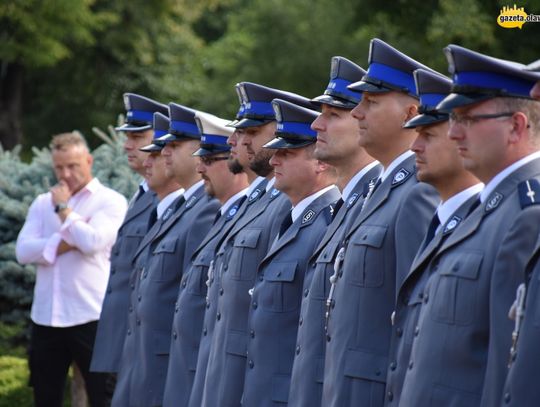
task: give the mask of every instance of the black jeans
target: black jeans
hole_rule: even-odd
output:
[[[89,372],[97,326],[97,320],[85,324],[64,328],[44,326],[33,323],[29,354],[30,384],[33,388],[35,407],[61,407],[63,403],[64,388],[69,367],[74,360],[83,375],[89,400],[91,407],[104,407],[108,406],[107,387],[108,374]]]

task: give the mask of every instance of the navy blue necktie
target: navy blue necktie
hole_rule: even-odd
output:
[[[292,224],[293,223],[292,218],[292,212],[289,212],[284,219],[281,224],[279,234],[278,236],[279,238],[283,236],[283,235],[286,231]]]

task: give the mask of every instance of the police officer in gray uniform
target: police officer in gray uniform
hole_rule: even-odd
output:
[[[350,115],[350,111],[357,105],[361,98],[361,94],[347,89],[348,85],[361,79],[366,71],[344,57],[332,57],[330,79],[324,94],[312,99],[314,103],[321,105],[322,112],[310,127],[317,132],[315,157],[334,166],[337,172],[337,186],[342,192],[342,198],[337,204],[333,214],[333,220],[310,259],[304,280],[305,287],[298,325],[298,332],[291,381],[289,400],[290,405],[310,407],[321,405],[325,350],[326,342],[324,328],[325,303],[329,292],[329,279],[333,272],[334,261],[347,220],[356,218],[368,189],[369,181],[375,181],[380,174],[381,167],[359,144],[358,122]]]
[[[196,171],[197,159],[190,154],[199,146],[200,137],[194,118],[196,111],[178,105],[177,113],[171,115],[170,132],[156,140],[160,143],[166,143],[162,146],[161,153],[165,160],[166,168],[186,190],[173,203],[174,209],[168,208],[162,215],[158,214],[156,225],[160,225],[157,231],[151,229],[141,243],[135,254],[134,262],[139,280],[131,298],[130,316],[131,326],[127,333],[117,385],[113,398],[112,406],[144,406],[161,405],[163,396],[170,347],[171,329],[174,312],[174,304],[178,294],[178,288],[183,272],[189,264],[190,257],[210,228],[220,204],[205,193],[203,183]]]
[[[516,300],[510,312],[514,327],[512,334],[512,346],[510,352],[509,370],[504,388],[502,406],[535,406],[540,398],[540,388],[537,383],[540,365],[537,363],[540,358],[540,335],[538,311],[540,307],[540,261],[540,240],[538,240],[532,257],[525,270],[525,281],[518,287]],[[536,99],[540,99],[540,81],[531,89],[530,96]],[[535,194],[540,194],[539,187],[535,183],[534,188]],[[536,69],[540,68],[539,59],[536,63]],[[528,68],[534,70],[533,64],[529,64]],[[540,112],[539,105],[536,112]]]
[[[450,93],[452,81],[448,78],[435,72],[419,69],[414,72],[415,82],[420,98],[419,114],[405,124],[405,128],[415,128],[418,134],[411,147],[416,155],[417,180],[428,183],[436,188],[442,200],[433,218],[424,241],[412,264],[411,269],[405,280],[398,289],[396,306],[392,319],[393,331],[392,335],[386,386],[386,406],[397,406],[405,374],[407,370],[413,337],[417,332],[417,322],[423,298],[424,285],[428,277],[429,261],[441,245],[456,229],[461,222],[473,208],[483,184],[463,167],[462,159],[459,155],[454,143],[447,137],[449,113],[436,110],[436,105]]]
[[[229,122],[206,113],[198,112],[195,117],[201,136],[200,148],[192,154],[201,159],[197,169],[205,182],[206,192],[220,201],[222,205],[218,213],[218,217],[211,229],[192,256],[192,261],[189,268],[183,275],[176,303],[172,329],[171,347],[163,402],[164,406],[178,407],[187,406],[194,378],[206,302],[207,286],[210,270],[217,244],[226,230],[227,225],[238,213],[239,206],[246,198],[248,184],[246,174],[242,172],[234,174],[228,170],[228,161],[230,147],[227,143],[227,139],[233,132],[232,128],[224,126]]]
[[[390,316],[393,310],[396,286],[406,274],[423,239],[439,198],[431,186],[416,181],[414,154],[408,149],[415,136],[414,130],[403,129],[402,124],[416,115],[418,102],[412,72],[423,66],[382,41],[373,38],[370,49],[368,71],[361,81],[348,87],[363,92],[362,99],[352,112],[360,126],[360,144],[384,166],[383,173],[370,190],[359,215],[347,227],[343,242],[336,258],[336,272],[333,276],[328,300],[327,339],[322,405],[331,407],[358,406],[383,406],[384,391],[391,331]]]
[[[275,172],[275,187],[288,196],[293,208],[282,224],[279,235],[258,267],[258,278],[251,292],[252,302],[259,305],[250,309],[248,320],[249,337],[247,349],[247,364],[242,405],[258,407],[281,405],[288,403],[290,378],[294,356],[300,306],[304,288],[304,278],[308,265],[309,257],[324,234],[332,219],[330,204],[340,197],[339,191],[334,184],[336,178],[335,169],[313,157],[317,133],[309,127],[319,113],[275,98],[272,103],[276,112],[277,124],[276,138],[263,146],[276,151],[270,160]]]
[[[243,202],[234,217],[227,222],[215,246],[216,251],[219,244],[232,228],[252,206],[265,194],[268,181],[265,177],[259,175],[250,168],[246,145],[242,142],[244,134],[244,129],[234,127],[243,117],[245,109],[240,96],[239,83],[236,88],[240,101],[240,107],[235,120],[227,125],[233,127],[234,131],[227,142],[231,147],[228,165],[231,172],[241,172],[245,173],[250,183]],[[204,316],[194,379],[188,405],[194,407],[201,407],[203,391],[214,326],[216,321],[217,303],[220,291],[219,281],[220,275],[216,273],[215,263],[213,263],[208,275],[207,284],[206,307]],[[259,167],[258,173],[268,175],[263,167],[263,173]],[[214,252],[212,259],[216,256]]]
[[[535,80],[532,73],[523,71],[520,65],[489,57],[455,45],[450,45],[445,50],[453,77],[452,93],[438,105],[438,109],[451,109],[449,137],[456,142],[465,167],[486,185],[480,195],[480,204],[443,243],[431,260],[428,271],[430,275],[424,289],[417,334],[414,339],[399,406],[500,406],[507,367],[512,324],[507,315],[539,232],[539,223],[531,220],[540,216],[535,186],[540,178],[540,161],[537,104],[528,97]]]
[[[252,302],[248,292],[254,285],[257,274],[257,267],[266,254],[278,231],[283,217],[290,211],[291,204],[287,197],[271,186],[274,180],[270,180],[265,196],[252,206],[233,227],[218,249],[214,272],[219,274],[219,293],[216,312],[216,320],[207,369],[202,402],[201,406],[239,406],[241,401],[246,363],[246,349],[248,337],[247,320],[249,308],[257,305]],[[276,97],[304,106],[312,106],[308,99],[294,94],[243,81],[240,89],[245,108],[243,119],[234,126],[243,129],[242,143],[246,146],[251,168],[262,175],[261,170],[270,176],[272,169],[268,161],[272,154],[270,150],[263,149],[262,145],[274,138],[276,123],[271,101]]]
[[[147,231],[150,213],[157,203],[157,198],[154,192],[149,189],[147,183],[143,181],[135,195],[131,200],[123,223],[118,232],[116,243],[112,248],[110,260],[111,264],[109,280],[98,325],[91,366],[91,371],[117,373],[125,337],[130,293],[130,278],[133,269],[131,261],[134,253],[140,242]],[[123,95],[127,112],[126,123],[115,129],[126,133],[126,140],[124,146],[128,159],[129,167],[144,177],[143,160],[147,154],[137,149],[151,143],[154,132],[152,128],[153,112],[168,114],[167,106],[135,94],[127,93]]]

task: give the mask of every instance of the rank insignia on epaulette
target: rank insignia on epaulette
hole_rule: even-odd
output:
[[[194,205],[197,200],[197,197],[196,196],[192,196],[187,202],[186,204],[186,208],[190,208]]]
[[[454,215],[446,225],[443,231],[443,234],[451,232],[458,226],[462,219],[462,218],[456,215]]]
[[[308,222],[313,219],[313,218],[316,214],[316,212],[310,209],[303,215],[302,220],[302,224],[304,224]]]
[[[248,202],[252,202],[257,199],[257,198],[261,192],[261,190],[257,188],[251,194],[248,199]]]
[[[347,204],[347,208],[349,208],[353,206],[357,200],[359,196],[359,194],[357,193],[355,193],[348,199]]]
[[[520,183],[518,186],[521,208],[540,203],[540,183],[535,179],[531,179]]]
[[[239,207],[238,205],[234,205],[228,212],[227,215],[226,220],[229,220],[235,216],[237,212]]]
[[[407,180],[411,174],[410,172],[403,168],[401,168],[394,176],[392,180],[391,186],[395,186],[400,184]]]
[[[504,197],[503,195],[497,192],[495,192],[489,199],[485,208],[486,212],[493,210],[498,207],[498,206],[503,199]]]
[[[275,198],[279,195],[280,195],[281,191],[277,190],[279,189],[273,188],[271,192],[270,198],[271,200]]]

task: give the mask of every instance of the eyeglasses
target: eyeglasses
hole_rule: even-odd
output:
[[[205,165],[206,166],[211,166],[214,162],[224,160],[228,160],[229,157],[227,156],[211,157],[213,156],[199,156],[201,163]]]
[[[508,117],[514,116],[515,112],[504,112],[492,114],[465,115],[459,115],[453,112],[449,114],[449,119],[452,124],[459,124],[463,126],[469,128],[471,125],[483,120],[495,119],[499,118]]]

